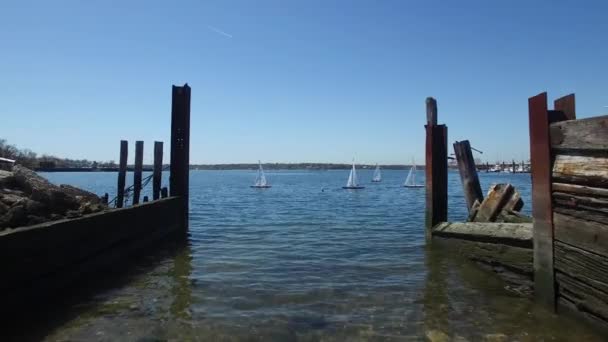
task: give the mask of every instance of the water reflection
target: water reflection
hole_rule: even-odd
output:
[[[192,286],[191,282],[192,266],[192,258],[190,244],[185,244],[177,253],[173,261],[173,267],[169,274],[173,279],[171,291],[173,297],[173,301],[170,308],[171,312],[175,317],[188,320],[192,318],[191,306],[192,304]]]

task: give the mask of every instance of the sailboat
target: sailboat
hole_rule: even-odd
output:
[[[373,176],[372,181],[373,182],[380,182],[382,181],[382,177],[380,169],[377,163]]]
[[[355,167],[354,158],[353,160],[352,169],[351,169],[349,177],[346,186],[343,186],[343,189],[364,189],[364,186],[359,185]]]
[[[251,185],[252,188],[270,188],[271,186],[267,181],[264,172],[260,161],[258,161],[259,165],[259,167],[256,179],[254,185]]]
[[[412,165],[405,182],[403,185],[404,187],[413,188],[421,188],[425,186],[426,185],[420,184],[416,184],[416,165],[414,161],[413,160]]]

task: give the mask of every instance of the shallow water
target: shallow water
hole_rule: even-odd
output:
[[[445,251],[426,249],[424,241],[424,189],[408,189],[400,186],[406,175],[405,171],[384,171],[382,184],[365,184],[367,189],[356,191],[341,190],[349,170],[339,171],[303,171],[267,172],[272,189],[260,190],[248,188],[255,176],[254,171],[191,171],[190,237],[186,247],[162,249],[161,257],[135,272],[127,283],[109,289],[74,307],[77,316],[60,324],[47,336],[47,340],[265,340],[343,341],[372,340],[414,340],[445,334],[455,339],[475,341],[488,338],[507,338],[511,340],[602,340],[572,319],[556,316],[505,289],[503,283],[493,275]],[[43,175],[54,182],[81,186],[97,193],[113,193],[116,183],[116,173],[49,173]],[[480,178],[485,192],[491,183],[510,182],[520,191],[526,204],[524,211],[530,212],[530,179],[528,174],[482,174]],[[450,220],[462,220],[467,216],[458,173],[449,174]],[[360,180],[371,180],[371,170],[361,170]]]

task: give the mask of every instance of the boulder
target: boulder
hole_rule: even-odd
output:
[[[81,201],[86,201],[92,203],[101,203],[101,198],[95,194],[82,189],[76,188],[76,187],[64,184],[61,184],[60,187],[61,191],[68,195],[72,196]]]
[[[3,170],[0,170],[0,188],[13,186],[15,179],[14,174],[11,172]]]
[[[25,206],[20,204],[14,206],[9,209],[9,211],[0,218],[0,225],[6,227],[18,227],[27,224],[27,218]]]

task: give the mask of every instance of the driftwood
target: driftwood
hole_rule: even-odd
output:
[[[432,232],[434,236],[449,238],[456,238],[474,241],[494,243],[502,243],[507,245],[518,246],[526,248],[532,248],[532,224],[526,223],[517,224],[513,223],[495,223],[461,222],[443,222],[434,227]]]
[[[552,175],[555,182],[562,183],[570,183],[595,187],[604,188],[608,187],[608,157],[587,156],[556,155],[553,166]]]
[[[581,151],[582,153],[595,152],[605,153],[608,148],[608,116],[601,116],[584,119],[563,121],[551,124],[550,128],[551,148],[561,152],[566,151]]]
[[[491,187],[486,197],[480,205],[473,207],[469,216],[469,221],[478,222],[530,222],[530,219],[518,213],[517,213],[523,206],[523,201],[520,195],[511,184],[497,184]]]

